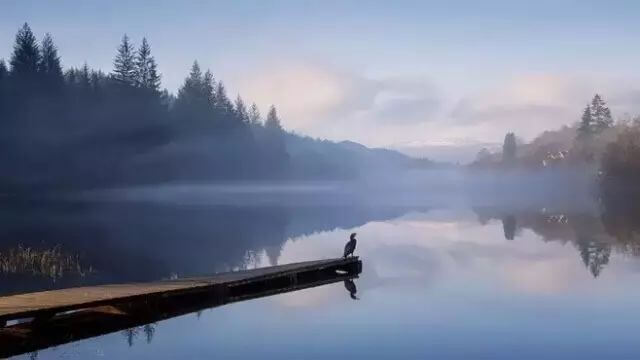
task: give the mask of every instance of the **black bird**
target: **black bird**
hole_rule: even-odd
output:
[[[344,249],[344,253],[343,257],[345,258],[350,255],[354,256],[353,255],[353,254],[356,248],[356,245],[357,241],[355,237],[357,233],[353,233],[350,235],[350,239],[346,244]]]
[[[344,280],[344,286],[345,288],[350,294],[351,299],[355,300],[359,300],[360,299],[356,296],[357,290],[355,283],[350,279],[346,279],[348,280]]]

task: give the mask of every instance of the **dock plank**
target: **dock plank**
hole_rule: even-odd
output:
[[[0,321],[10,320],[27,317],[36,317],[91,307],[114,304],[120,302],[125,302],[151,296],[168,296],[195,291],[205,291],[210,290],[219,285],[229,287],[249,282],[267,279],[271,277],[279,277],[311,270],[321,270],[326,267],[332,267],[349,264],[358,261],[356,257],[344,259],[333,259],[303,262],[242,271],[231,272],[202,277],[142,283],[119,284],[83,287],[39,292],[0,297]]]

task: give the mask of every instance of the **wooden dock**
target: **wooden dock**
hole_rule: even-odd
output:
[[[107,285],[66,289],[0,297],[0,325],[5,325],[8,321],[31,318],[29,322],[21,322],[0,328],[0,358],[17,355],[137,326],[233,302],[302,289],[354,278],[361,272],[362,264],[357,257],[296,263],[249,270],[217,274],[211,276],[147,283]]]

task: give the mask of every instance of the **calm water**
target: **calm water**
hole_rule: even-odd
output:
[[[141,358],[164,359],[256,358],[279,359],[374,358],[445,359],[631,359],[640,356],[637,326],[640,322],[640,252],[636,234],[619,231],[591,211],[564,212],[541,207],[476,207],[460,205],[409,206],[336,204],[275,205],[271,201],[255,205],[208,204],[204,201],[175,202],[166,200],[153,202],[105,202],[42,204],[16,204],[5,214],[1,231],[4,253],[19,245],[43,251],[57,244],[59,253],[73,257],[77,271],[69,270],[61,274],[27,274],[7,270],[0,280],[2,294],[85,284],[168,278],[339,256],[350,232],[358,232],[358,253],[364,261],[364,270],[356,282],[359,300],[352,300],[341,283],[220,307],[23,356],[40,359]]]

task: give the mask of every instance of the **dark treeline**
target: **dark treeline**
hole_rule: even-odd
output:
[[[13,51],[8,61],[0,60],[0,155],[4,170],[0,182],[3,189],[16,191],[22,189],[82,187],[170,181],[187,179],[191,181],[229,179],[276,179],[287,176],[289,160],[285,145],[285,135],[274,106],[270,108],[264,121],[256,104],[246,105],[239,95],[233,102],[228,96],[223,83],[215,80],[210,70],[203,71],[196,61],[176,96],[161,89],[161,78],[149,44],[145,38],[137,49],[126,35],[117,49],[113,71],[109,74],[88,67],[63,69],[60,56],[51,36],[47,35],[39,42],[26,23],[16,35]]]
[[[529,143],[517,143],[515,133],[506,133],[502,153],[492,153],[486,149],[480,150],[475,161],[469,168],[476,170],[506,170],[500,175],[507,174],[516,179],[514,170],[520,170],[521,178],[525,180],[533,174],[542,174],[547,176],[553,190],[565,193],[576,188],[591,188],[586,193],[596,194],[603,206],[608,211],[614,207],[625,207],[616,210],[640,214],[636,205],[640,199],[640,191],[637,185],[640,181],[640,115],[634,118],[622,117],[615,120],[603,97],[597,93],[580,113],[579,121],[573,124],[554,131],[546,131]],[[538,183],[545,179],[539,176]]]
[[[614,121],[611,111],[604,100],[599,94],[595,94],[593,98],[580,113],[576,113],[576,121],[570,126],[565,126],[557,130],[545,131],[527,144],[518,140],[515,133],[509,131],[505,136],[501,153],[491,153],[486,147],[480,151],[471,166],[476,168],[505,169],[521,169],[538,170],[543,168],[554,169],[561,167],[589,167],[594,172],[606,166],[606,160],[607,145],[621,141],[620,135],[630,130],[637,129],[640,124],[637,120],[621,119]],[[614,151],[619,149],[609,149]]]

